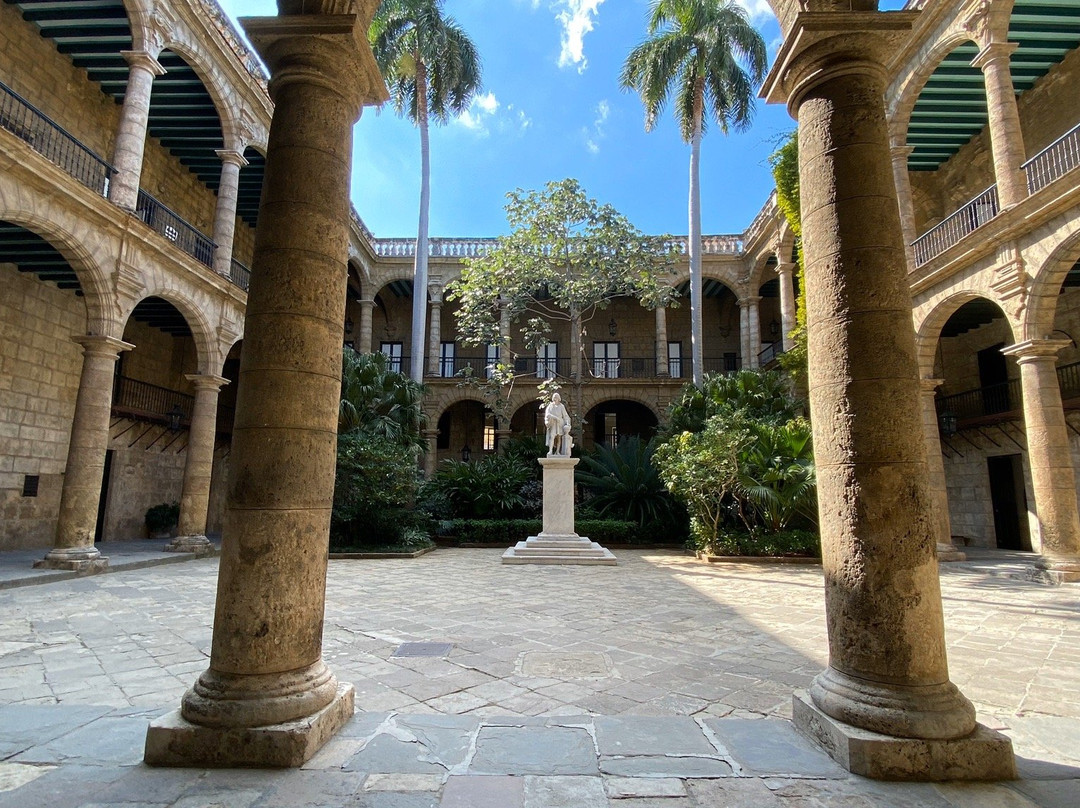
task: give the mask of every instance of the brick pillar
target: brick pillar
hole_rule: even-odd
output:
[[[274,103],[245,323],[210,664],[181,701],[181,710],[152,722],[146,741],[145,762],[159,765],[280,767],[301,765],[353,715],[353,687],[337,682],[321,655],[329,527],[335,470],[342,331],[346,301],[352,130],[364,105],[386,100],[386,90],[366,37],[377,0],[353,0],[355,13],[288,13],[321,8],[318,0],[278,0],[282,16],[244,19],[241,24],[271,72],[269,91]],[[336,4],[326,0],[325,11],[333,12]]]
[[[1056,369],[1056,355],[1061,348],[1071,344],[1068,340],[1038,339],[1018,343],[1003,350],[1004,354],[1015,356],[1020,369],[1028,454],[1039,532],[1041,557],[1036,566],[1059,580],[1080,581],[1080,518],[1077,506],[1076,480]]]
[[[917,14],[908,12],[843,11],[798,14],[764,87],[770,101],[785,101],[798,122],[808,326],[808,383],[814,442],[830,665],[794,703],[794,722],[855,773],[893,779],[989,779],[1016,775],[1008,739],[977,729],[975,710],[949,678],[935,544],[936,539],[922,422],[915,335],[883,100],[888,74],[884,63],[908,35]]]
[[[655,350],[656,376],[665,377],[669,375],[668,356],[668,342],[666,312],[666,308],[660,306],[655,309],[655,334],[656,346]]]
[[[982,70],[986,87],[988,114],[988,122],[999,201],[1002,208],[1016,204],[1027,196],[1026,178],[1021,166],[1025,159],[1025,151],[1016,100],[1009,64],[1011,53],[1019,46],[1015,43],[999,41],[987,44],[972,61],[972,65]]]
[[[230,381],[226,378],[210,374],[189,374],[185,376],[195,387],[195,399],[191,418],[180,506],[180,514],[176,537],[165,547],[165,551],[176,552],[207,553],[213,548],[205,535],[216,438],[216,423],[218,396],[221,387]]]
[[[215,247],[213,265],[214,271],[225,277],[230,277],[237,210],[238,190],[240,169],[248,163],[241,152],[230,150],[217,150],[216,154],[222,161],[222,167],[217,195],[213,236]]]
[[[793,277],[799,265],[789,262],[784,262],[777,265],[776,271],[779,277],[782,339],[783,350],[787,351],[794,347],[794,342],[790,335],[797,325],[796,310],[797,304],[795,298]]]
[[[908,167],[908,160],[914,148],[902,143],[894,143],[890,150],[894,180],[896,188],[901,228],[906,260],[909,271],[915,268],[914,250],[912,245],[918,236],[915,225],[914,206]]]
[[[438,428],[434,429],[426,429],[422,432],[427,444],[427,451],[424,456],[424,474],[426,479],[430,479],[436,471],[438,462],[437,457],[437,448]]]
[[[71,339],[83,347],[83,363],[72,424],[53,549],[41,560],[34,563],[35,568],[93,571],[105,568],[108,561],[94,545],[97,520],[108,440],[115,367],[119,352],[134,349],[134,345],[106,336],[75,336]]]
[[[145,143],[153,79],[167,71],[158,63],[155,57],[144,51],[123,51],[122,54],[129,64],[129,74],[113,154],[113,166],[116,171],[110,183],[109,200],[128,211],[136,208]]]
[[[373,352],[372,342],[373,332],[373,311],[375,304],[374,300],[366,299],[359,300],[360,311],[359,334],[359,344],[358,351],[361,353],[369,353]]]

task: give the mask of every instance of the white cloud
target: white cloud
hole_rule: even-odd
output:
[[[532,121],[522,110],[516,109],[513,104],[501,105],[493,91],[474,97],[468,109],[452,121],[481,138],[489,135],[493,127],[501,133],[522,133],[531,126]]]
[[[586,147],[591,154],[598,154],[600,151],[600,142],[606,136],[605,125],[610,112],[610,106],[607,100],[601,100],[597,105],[595,110],[596,116],[591,128],[587,127],[582,130],[585,141]]]
[[[772,18],[775,16],[773,11],[767,0],[736,0],[737,3],[746,9],[752,21],[759,24]]]
[[[586,34],[593,30],[595,17],[603,0],[556,0],[552,6],[556,11],[555,17],[562,27],[561,49],[558,61],[558,67],[571,67],[576,66],[579,73],[586,69],[587,61],[584,51],[584,39]]]

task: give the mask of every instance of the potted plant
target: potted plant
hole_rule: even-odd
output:
[[[151,507],[147,510],[144,518],[149,538],[169,538],[172,531],[178,524],[180,507],[178,502],[161,503]]]

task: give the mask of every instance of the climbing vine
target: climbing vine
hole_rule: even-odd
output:
[[[805,375],[807,364],[806,308],[804,264],[801,242],[801,223],[797,131],[792,131],[780,143],[769,159],[777,191],[777,202],[796,238],[798,268],[797,277],[799,292],[797,302],[796,327],[792,333],[793,348],[781,356],[782,366],[800,382]]]

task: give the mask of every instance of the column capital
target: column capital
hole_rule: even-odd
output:
[[[221,159],[224,164],[232,164],[242,168],[249,163],[241,152],[237,150],[227,149],[215,150],[215,154]]]
[[[793,274],[798,269],[798,264],[793,262],[781,262],[776,265],[775,272],[780,276]]]
[[[937,388],[943,384],[944,379],[940,378],[921,377],[920,380],[920,386],[923,393],[932,395],[936,393]]]
[[[747,308],[757,306],[762,298],[759,296],[746,296],[737,300],[737,303],[740,308]]]
[[[102,335],[72,335],[71,340],[83,347],[84,354],[89,355],[111,356],[115,359],[121,352],[135,349],[135,345],[114,337]]]
[[[919,12],[837,11],[805,11],[798,14],[786,36],[760,94],[769,103],[786,103],[791,114],[796,116],[803,97],[813,88],[840,75],[862,74],[872,76],[884,85],[888,78],[885,62],[909,36]]]
[[[1071,340],[1063,339],[1030,339],[1013,344],[1002,349],[1003,354],[1016,357],[1018,364],[1040,361],[1056,361],[1057,354],[1061,349],[1073,344]]]
[[[345,99],[358,118],[363,106],[383,103],[390,98],[386,86],[367,39],[367,30],[375,9],[375,3],[364,3],[363,14],[297,14],[282,16],[240,18],[240,23],[249,40],[271,70],[269,92],[274,99],[279,89],[291,83],[319,86]]]
[[[220,390],[223,386],[230,383],[230,380],[224,377],[213,374],[185,374],[185,378],[192,383],[197,391],[208,390],[216,392]]]
[[[970,65],[983,71],[987,65],[999,59],[1009,60],[1013,52],[1019,47],[1018,43],[1001,41],[987,43],[970,62]]]
[[[430,305],[435,306],[441,306],[444,302],[443,298],[444,288],[437,285],[429,285],[429,289],[428,291],[430,299]]]
[[[372,299],[363,298],[355,302],[357,302],[361,306],[369,309],[373,309],[375,305],[375,301]]]
[[[914,146],[904,143],[902,144],[890,144],[890,154],[894,162],[900,161],[906,165],[908,159],[914,150]]]
[[[439,434],[439,430],[436,428],[423,429],[421,434],[427,439],[432,439],[437,438]]]
[[[155,76],[159,76],[164,75],[167,71],[156,58],[147,51],[126,50],[121,52],[121,55],[127,62],[129,66],[133,68],[138,67],[145,69]]]

